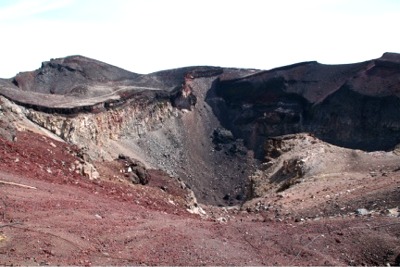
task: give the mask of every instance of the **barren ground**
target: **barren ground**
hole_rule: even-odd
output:
[[[400,143],[399,54],[385,53],[381,58],[354,64],[326,65],[315,62],[305,62],[266,71],[204,67],[191,67],[140,75],[83,56],[73,56],[44,62],[39,70],[19,74],[11,79],[0,79],[0,93],[13,101],[0,97],[0,265],[320,265],[400,265]]]
[[[0,265],[7,265],[168,265],[367,265],[400,264],[400,222],[398,217],[385,215],[384,210],[399,206],[400,182],[397,171],[392,170],[383,176],[365,176],[362,183],[355,178],[350,182],[355,188],[344,197],[331,199],[325,196],[341,192],[346,176],[342,174],[324,184],[320,183],[311,189],[310,183],[301,183],[271,197],[269,207],[257,211],[250,208],[236,206],[227,208],[204,206],[207,216],[192,215],[186,210],[183,192],[177,183],[173,183],[160,171],[151,171],[151,183],[147,186],[129,184],[120,174],[117,162],[110,162],[99,167],[101,179],[92,181],[75,173],[69,169],[72,163],[78,159],[73,155],[74,148],[66,144],[28,132],[18,132],[16,142],[0,140],[0,180],[31,186],[37,189],[32,189],[0,183]],[[354,210],[360,208],[375,209],[383,212],[372,212],[367,215],[355,215]],[[343,204],[346,208],[339,214]]]

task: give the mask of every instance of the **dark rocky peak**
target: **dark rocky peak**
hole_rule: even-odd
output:
[[[375,60],[370,61],[368,65],[350,80],[347,85],[352,90],[360,94],[369,96],[382,97],[395,96],[400,97],[400,80],[399,76],[400,68],[400,54],[390,53],[385,53],[382,57]]]
[[[52,59],[50,61],[42,63],[42,67],[47,65],[51,67],[54,67],[71,71],[79,71],[83,73],[87,79],[103,82],[106,81],[118,81],[122,80],[133,79],[140,75],[112,65],[96,60],[82,56],[77,56],[69,56],[64,58]]]
[[[397,63],[400,63],[400,54],[396,53],[387,52],[385,53],[384,53],[380,59],[381,60],[389,61]]]
[[[34,71],[18,73],[12,81],[14,85],[18,86],[21,90],[52,94],[66,95],[71,94],[85,94],[88,85],[99,83],[121,82],[125,80],[136,79],[139,75],[111,65],[92,59],[81,56],[69,56],[69,57],[53,59],[49,61],[43,62],[40,68]]]

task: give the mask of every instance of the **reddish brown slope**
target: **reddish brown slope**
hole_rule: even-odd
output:
[[[373,265],[394,264],[400,246],[399,241],[400,225],[397,219],[384,216],[372,217],[325,218],[316,221],[309,220],[297,223],[293,220],[275,216],[275,211],[258,214],[239,210],[205,207],[210,217],[205,219],[189,214],[181,204],[179,195],[170,195],[156,187],[131,186],[124,182],[102,180],[92,181],[78,175],[64,175],[70,171],[63,167],[77,159],[68,152],[73,149],[62,143],[29,133],[19,133],[15,143],[2,140],[0,144],[1,162],[0,180],[33,186],[38,189],[30,189],[0,183],[1,198],[0,221],[0,264],[5,265],[67,265],[71,264],[82,265],[135,265],[139,264],[154,265],[345,265]],[[109,169],[101,173],[106,177],[113,178]],[[52,174],[42,170],[51,167]]]

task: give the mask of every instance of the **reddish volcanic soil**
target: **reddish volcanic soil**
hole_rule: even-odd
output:
[[[98,167],[102,179],[92,181],[70,170],[71,164],[78,160],[75,147],[28,132],[19,132],[15,143],[0,139],[0,180],[30,186],[36,189],[0,183],[0,265],[191,265],[371,265],[394,264],[400,260],[400,223],[399,218],[378,215],[374,216],[323,217],[316,220],[295,221],[288,219],[276,219],[268,214],[243,211],[237,207],[223,208],[205,206],[207,217],[190,214],[185,207],[184,191],[160,171],[150,171],[151,181],[147,186],[129,184],[118,172],[119,165],[115,161]]]

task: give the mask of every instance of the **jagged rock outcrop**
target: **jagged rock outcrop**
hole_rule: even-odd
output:
[[[147,132],[156,130],[162,126],[163,121],[172,116],[176,116],[176,113],[169,102],[163,101],[151,104],[149,103],[139,103],[133,102],[127,103],[122,109],[110,109],[102,112],[94,113],[79,113],[73,116],[67,116],[60,114],[53,114],[30,109],[26,111],[26,117],[35,123],[59,136],[63,139],[67,141],[87,148],[93,160],[111,160],[117,157],[119,153],[111,144],[112,141],[116,141],[124,137],[134,138],[139,138]]]
[[[269,138],[265,141],[263,148],[266,156],[260,168],[250,178],[251,183],[250,198],[262,197],[268,193],[282,192],[297,184],[307,182],[312,180],[335,179],[335,177],[344,175],[349,178],[360,176],[365,176],[365,166],[369,167],[369,175],[374,176],[386,176],[387,174],[396,170],[398,165],[399,157],[394,151],[386,152],[382,151],[374,152],[369,152],[344,148],[325,143],[314,136],[307,133],[301,133]],[[378,171],[370,171],[373,169],[378,169]]]

